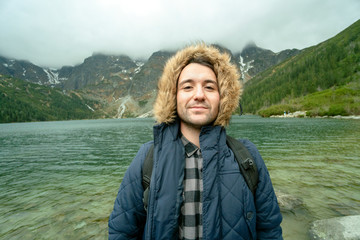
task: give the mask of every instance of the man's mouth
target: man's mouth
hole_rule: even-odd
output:
[[[203,106],[191,106],[190,109],[199,110],[206,109],[209,107]]]

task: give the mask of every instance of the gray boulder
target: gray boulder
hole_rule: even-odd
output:
[[[275,190],[275,194],[276,194],[279,206],[282,212],[283,211],[293,211],[294,209],[303,205],[303,203],[302,199],[296,197],[290,194],[283,192],[279,190]]]
[[[312,240],[340,240],[338,239],[345,240],[360,240],[360,215],[353,215],[355,216],[350,216],[331,218],[332,219],[318,220],[313,222],[310,228],[310,236]]]

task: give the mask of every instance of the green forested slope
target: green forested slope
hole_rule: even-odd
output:
[[[90,110],[86,105],[92,106],[96,103],[82,99],[79,95],[72,93],[68,95],[63,94],[61,90],[53,89],[43,86],[0,75],[0,123],[15,122],[40,121],[60,120],[79,119],[93,118],[97,116],[97,114]]]
[[[322,43],[304,50],[300,54],[293,57],[278,65],[271,68],[260,74],[245,84],[245,88],[241,103],[246,113],[256,113],[261,109],[265,109],[275,104],[288,104],[293,99],[317,92],[332,88],[333,90],[352,82],[358,82],[360,78],[360,20],[355,23],[334,37]],[[301,107],[299,105],[294,107]]]
[[[305,96],[289,100],[287,103],[273,105],[267,108],[261,109],[257,113],[264,117],[268,117],[272,115],[281,115],[285,112],[306,111],[306,116],[333,116],[340,115],[344,116],[353,115],[360,115],[360,81],[356,81],[339,87],[334,87],[323,91],[319,91]]]

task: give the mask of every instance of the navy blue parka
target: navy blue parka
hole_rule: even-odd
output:
[[[258,186],[254,197],[241,174],[236,160],[233,153],[226,144],[226,130],[220,126],[207,126],[202,128],[200,136],[200,146],[203,158],[203,240],[218,239],[282,239],[282,230],[280,226],[282,218],[268,171],[262,158],[255,146],[249,140],[240,140],[247,148],[256,162],[258,168],[259,178]],[[185,150],[180,138],[178,120],[169,125],[163,123],[154,127],[154,141],[144,144],[140,149],[126,172],[120,187],[109,221],[109,239],[178,239],[178,227],[183,187]],[[144,160],[149,148],[154,142],[154,163],[150,189],[148,212],[145,211],[143,205],[142,168]]]

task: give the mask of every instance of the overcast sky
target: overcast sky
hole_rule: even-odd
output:
[[[236,52],[241,51],[247,42],[253,41],[260,47],[269,49],[275,52],[290,48],[302,49],[319,43],[332,37],[349,26],[360,18],[360,0],[180,0],[174,1],[166,0],[0,0],[0,55],[10,58],[28,60],[37,65],[58,68],[65,65],[74,65],[82,63],[85,58],[91,56],[95,51],[110,54],[126,54],[133,58],[148,58],[154,51],[178,48],[190,43],[202,40],[208,43],[218,43]]]

